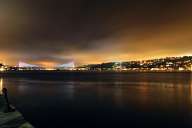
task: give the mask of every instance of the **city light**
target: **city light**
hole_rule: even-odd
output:
[[[0,69],[0,72],[6,71],[5,70],[2,66]]]
[[[170,71],[192,71],[192,56],[185,56],[181,57],[169,57],[156,59],[146,60],[135,61],[117,62],[111,62],[99,64],[95,64],[89,65],[84,66],[83,69],[89,70],[94,70],[99,71],[104,70],[125,71]],[[83,68],[81,67],[79,67],[79,71],[80,70]]]
[[[45,70],[50,71],[56,70],[57,69],[51,68],[45,68]]]
[[[164,72],[169,71],[167,72],[176,71],[183,72],[188,71],[186,72],[192,71],[192,56],[185,56],[181,57],[169,57],[156,59],[146,60],[130,61],[114,62],[110,62],[98,64],[92,64],[77,66],[75,66],[75,64],[73,61],[62,64],[53,65],[38,65],[30,64],[23,62],[19,62],[18,66],[14,66],[14,67],[6,65],[1,64],[0,68],[0,72],[9,71],[14,71],[21,70],[19,71],[40,70],[46,70],[50,71],[55,70],[66,70],[70,71],[74,70],[81,71],[140,71],[138,72],[147,71],[159,72],[162,71]]]

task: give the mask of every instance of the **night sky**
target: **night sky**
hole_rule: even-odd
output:
[[[19,61],[23,61],[36,64],[51,65],[73,61],[77,64],[98,63],[112,61],[120,61],[142,59],[146,59],[169,56],[173,56],[192,55],[192,0],[108,0],[0,0],[0,55],[1,61],[10,64],[15,64]]]

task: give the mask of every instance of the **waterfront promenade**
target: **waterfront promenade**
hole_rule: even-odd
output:
[[[6,102],[3,96],[1,94],[0,97],[0,128],[33,128],[33,126],[27,122],[24,118],[21,113],[16,110],[11,112],[5,112],[7,111],[7,107]]]

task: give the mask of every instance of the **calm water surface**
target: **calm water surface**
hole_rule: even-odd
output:
[[[1,78],[3,86],[8,88],[10,101],[23,113],[25,118],[29,121],[37,128],[95,128],[95,127],[99,128],[118,127],[116,128],[127,127],[132,128],[139,127],[144,128],[142,127],[150,128],[148,127],[158,128],[173,127],[188,128],[192,127],[192,81],[190,73],[65,73],[61,74],[38,75],[23,77],[3,77]]]

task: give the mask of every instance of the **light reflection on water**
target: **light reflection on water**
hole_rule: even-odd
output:
[[[3,84],[3,78],[0,78],[0,96],[2,94]]]
[[[161,127],[169,125],[172,126],[192,127],[192,87],[191,74],[181,74],[177,73],[175,74],[130,74],[121,74],[114,76],[107,75],[97,76],[96,80],[92,79],[75,80],[71,79],[67,80],[61,80],[20,78],[2,78],[0,84],[9,89],[9,95],[12,103],[15,104],[28,120],[32,122],[37,127],[52,127],[56,124],[63,127],[66,126],[76,127],[77,125],[69,123],[75,121],[81,126],[89,127],[89,123],[94,123],[97,127],[106,126],[114,126],[125,125],[130,126],[135,125],[139,127],[149,127],[154,125]],[[101,79],[105,76],[112,79],[105,80]],[[47,121],[52,120],[47,126]],[[85,119],[89,122],[84,122]]]

